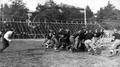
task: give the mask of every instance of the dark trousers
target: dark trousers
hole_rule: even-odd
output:
[[[65,49],[66,47],[66,39],[62,37],[63,38],[59,38],[59,43],[57,47],[59,50],[62,46],[62,49]]]
[[[8,41],[4,38],[2,38],[2,41],[3,47],[0,51],[2,52],[3,51],[8,47],[9,47],[9,41]]]

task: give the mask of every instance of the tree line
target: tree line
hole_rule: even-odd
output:
[[[85,9],[81,8],[80,8],[73,6],[61,3],[62,4],[57,4],[52,0],[47,1],[47,2],[42,5],[43,4],[38,4],[36,7],[36,11],[32,12],[31,11],[32,15],[30,18],[28,17],[28,13],[30,13],[28,8],[24,5],[27,5],[21,0],[15,0],[10,2],[12,2],[12,4],[8,5],[9,4],[5,4],[3,5],[2,3],[0,10],[0,19],[3,20],[1,19],[6,19],[7,17],[7,20],[22,21],[27,21],[25,20],[30,19],[31,21],[35,22],[46,21],[44,20],[52,22],[55,21],[83,21],[84,23],[84,15],[83,10]],[[96,20],[97,21],[102,22],[104,20],[115,20],[120,19],[120,10],[116,9],[109,1],[106,7],[100,8],[100,10],[96,13],[97,17],[95,17],[93,12],[92,11],[88,5],[86,8],[86,17],[88,22]]]
[[[84,21],[84,17],[83,10],[85,9],[81,8],[80,8],[73,6],[65,4],[61,3],[63,4],[56,4],[53,0],[49,0],[51,1],[47,1],[45,4],[41,5],[43,4],[38,4],[36,8],[36,11],[32,12],[31,11],[32,15],[30,18],[31,21],[37,22],[46,20],[47,21],[57,21],[55,20],[60,21],[70,21],[75,20]],[[1,10],[1,14],[2,18],[13,19],[11,20],[18,21],[26,21],[28,18],[29,9],[27,8],[26,7],[22,0],[15,0],[11,2],[13,3],[9,5],[7,4],[1,5],[1,9],[0,10]],[[93,13],[88,5],[86,8],[87,15],[87,19],[89,19],[93,17]]]

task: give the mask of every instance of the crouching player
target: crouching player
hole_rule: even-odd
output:
[[[120,35],[117,30],[114,30],[113,38],[114,40],[112,45],[111,46],[110,51],[111,55],[117,55],[119,51],[120,45]]]
[[[62,50],[68,50],[69,48],[68,49],[70,41],[69,39],[70,37],[70,30],[68,29],[60,29],[59,32],[59,42],[58,49],[61,49],[62,47]]]
[[[43,43],[44,46],[46,46],[46,48],[52,47],[54,43],[52,39],[55,34],[56,33],[52,30],[49,30],[49,32],[45,37],[45,41]]]
[[[89,30],[85,37],[85,41],[84,42],[87,49],[89,51],[94,49],[93,40],[94,35],[92,31],[91,33],[91,30]]]
[[[86,47],[89,53],[90,51],[90,54],[94,55],[95,54],[99,54],[97,55],[101,54],[101,51],[100,46],[99,48],[96,44],[96,40],[95,42],[96,38],[96,37],[94,33],[93,32],[92,33],[90,29],[89,31],[86,35],[85,39],[85,43],[84,41]]]
[[[84,39],[86,31],[87,30],[83,28],[83,29],[76,32],[71,36],[70,37],[71,47],[71,51],[75,51],[79,50],[79,49],[81,46],[82,40]]]
[[[3,52],[8,46],[9,48],[9,42],[11,42],[11,39],[8,39],[12,36],[13,32],[14,31],[8,31],[3,35],[2,40],[3,47],[0,51],[1,52]]]
[[[79,39],[79,35],[81,31],[81,30],[78,31],[74,33],[74,34],[70,36],[70,44],[71,46],[70,51],[75,51],[78,47]]]

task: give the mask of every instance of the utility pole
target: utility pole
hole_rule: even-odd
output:
[[[84,14],[84,20],[83,18],[84,21],[85,26],[87,24],[86,17],[86,6],[84,9],[80,9],[80,12]]]
[[[86,8],[85,6],[84,13],[84,20],[85,26],[87,24],[86,17]]]

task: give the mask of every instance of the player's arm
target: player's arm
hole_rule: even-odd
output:
[[[8,35],[5,35],[4,37],[7,41],[11,42],[11,39],[9,39]]]
[[[77,37],[80,33],[81,32],[76,32],[72,35],[75,37]]]
[[[115,39],[115,35],[113,33],[111,42],[113,42]]]

